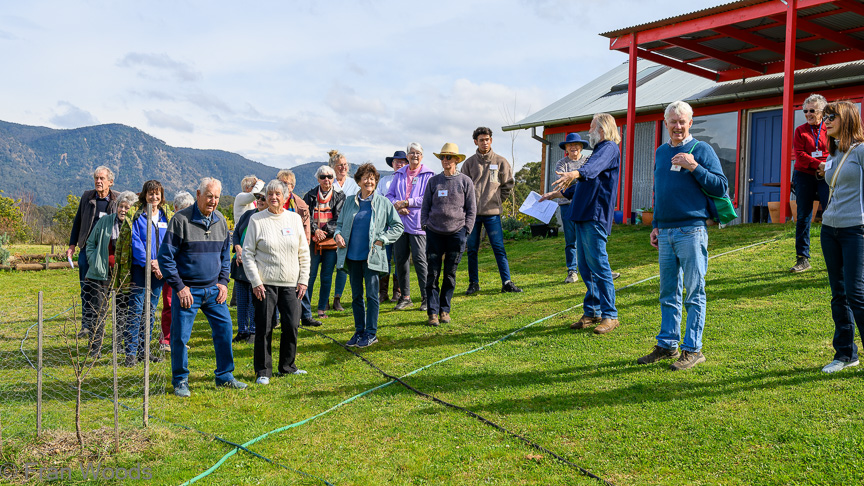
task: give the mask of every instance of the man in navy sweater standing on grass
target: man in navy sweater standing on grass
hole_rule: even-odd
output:
[[[708,259],[706,221],[711,215],[712,202],[706,194],[718,197],[726,196],[729,182],[723,173],[719,159],[709,144],[694,139],[689,132],[693,122],[693,110],[687,102],[675,101],[665,109],[665,124],[671,139],[656,149],[654,176],[654,220],[650,239],[652,246],[659,249],[661,324],[654,351],[636,360],[640,364],[652,363],[662,359],[678,359],[670,366],[672,370],[690,369],[706,360],[701,351],[706,307],[705,278]],[[682,282],[687,294],[683,304],[687,311],[685,335],[679,346],[682,311]]]
[[[199,309],[205,314],[211,327],[216,360],[215,381],[218,386],[241,389],[247,386],[233,377],[234,368],[233,351],[231,347],[233,325],[227,303],[227,287],[229,276],[230,249],[228,229],[225,219],[217,209],[222,187],[220,180],[205,177],[199,185],[196,204],[177,212],[169,223],[168,229],[158,254],[158,261],[166,280],[174,292],[175,305],[172,305],[171,357],[172,371],[172,383],[175,395],[185,398],[190,396],[188,381],[188,355],[186,345],[190,338],[194,321]]]

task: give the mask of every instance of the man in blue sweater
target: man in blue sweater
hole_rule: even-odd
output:
[[[241,389],[247,386],[233,377],[234,363],[231,345],[233,325],[226,301],[230,262],[230,249],[228,229],[225,218],[216,210],[222,190],[221,182],[206,176],[199,185],[196,204],[177,212],[171,220],[158,255],[159,265],[167,282],[173,289],[175,302],[172,306],[171,359],[174,391],[177,396],[185,398],[191,396],[188,385],[188,357],[186,345],[190,338],[194,320],[199,309],[205,314],[211,327],[216,359],[215,381],[218,386]]]
[[[693,110],[685,101],[675,101],[665,109],[665,124],[671,139],[656,150],[654,176],[654,220],[650,239],[652,246],[659,249],[661,324],[654,351],[636,360],[640,364],[648,364],[663,359],[678,359],[670,366],[672,370],[688,369],[705,361],[701,339],[704,327],[706,306],[705,277],[708,259],[706,221],[711,215],[713,203],[706,194],[719,197],[726,195],[729,183],[723,173],[719,159],[709,144],[695,140],[688,131],[692,125]],[[684,306],[687,311],[685,336],[679,347],[682,310],[682,284],[686,291]]]

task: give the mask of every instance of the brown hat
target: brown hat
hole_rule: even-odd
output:
[[[455,156],[458,160],[457,163],[463,162],[466,158],[466,155],[459,153],[458,145],[451,143],[445,143],[440,152],[441,153],[433,153],[437,158],[442,159],[442,156],[447,155]]]

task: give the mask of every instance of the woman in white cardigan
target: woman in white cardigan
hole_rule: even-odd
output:
[[[310,268],[310,254],[303,223],[299,215],[284,209],[287,187],[280,180],[271,180],[265,187],[268,209],[251,216],[243,245],[243,262],[253,290],[254,298],[256,329],[254,351],[254,366],[257,377],[256,384],[268,385],[272,374],[271,342],[276,312],[278,308],[282,327],[278,372],[282,374],[306,374],[304,370],[298,369],[295,364],[297,337],[301,314],[301,300],[306,291]]]

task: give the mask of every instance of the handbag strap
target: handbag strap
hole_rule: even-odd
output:
[[[854,148],[858,146],[860,142],[851,146],[846,152],[832,175],[831,181],[829,184],[829,197],[826,206],[829,204],[833,196],[835,189],[836,183],[839,173],[847,158]]]

